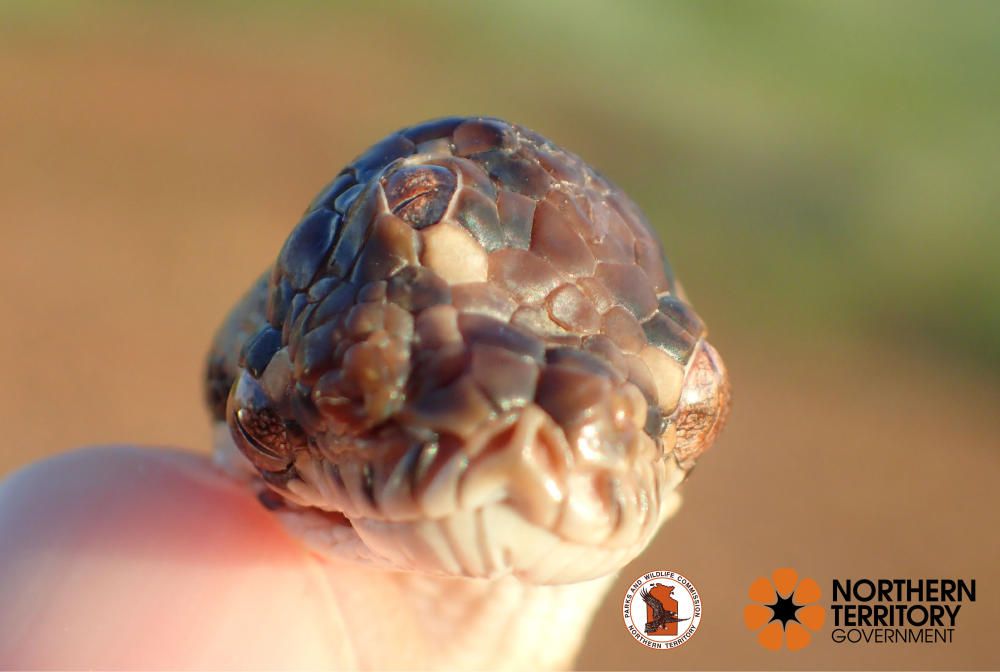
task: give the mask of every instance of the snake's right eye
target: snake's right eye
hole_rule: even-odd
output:
[[[230,396],[228,411],[229,423],[234,441],[242,453],[259,469],[271,472],[280,472],[286,470],[294,459],[293,452],[300,441],[295,427],[290,427],[275,411],[270,400],[253,377],[244,373],[234,387]]]

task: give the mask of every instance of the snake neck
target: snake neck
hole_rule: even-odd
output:
[[[492,580],[451,578],[365,568],[354,563],[316,558],[336,616],[334,624],[344,629],[334,638],[347,648],[351,662],[360,669],[564,669],[570,666],[585,637],[589,623],[613,579],[613,575],[579,583],[553,586],[527,584],[512,576]]]

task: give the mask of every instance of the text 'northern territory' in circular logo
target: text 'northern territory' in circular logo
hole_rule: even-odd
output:
[[[691,581],[677,572],[662,570],[646,573],[634,581],[627,590],[623,604],[623,616],[628,631],[641,644],[654,649],[673,649],[683,644],[691,638],[700,624],[702,609],[701,598]]]

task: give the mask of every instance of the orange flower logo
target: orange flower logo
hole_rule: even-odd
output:
[[[821,597],[820,587],[816,581],[810,578],[799,579],[797,572],[790,568],[779,568],[773,572],[771,580],[764,577],[757,578],[749,588],[749,597],[753,602],[744,608],[744,622],[750,631],[757,631],[757,639],[762,646],[770,650],[779,650],[784,642],[789,650],[799,650],[808,645],[812,636],[809,630],[816,632],[823,625],[825,612],[821,605],[815,604]]]

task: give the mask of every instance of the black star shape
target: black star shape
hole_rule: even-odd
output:
[[[769,622],[776,621],[780,621],[783,629],[787,629],[787,623],[790,621],[800,622],[796,614],[799,609],[804,605],[795,604],[793,600],[794,596],[794,592],[786,598],[777,593],[777,598],[775,604],[766,605],[772,610],[773,615]]]

